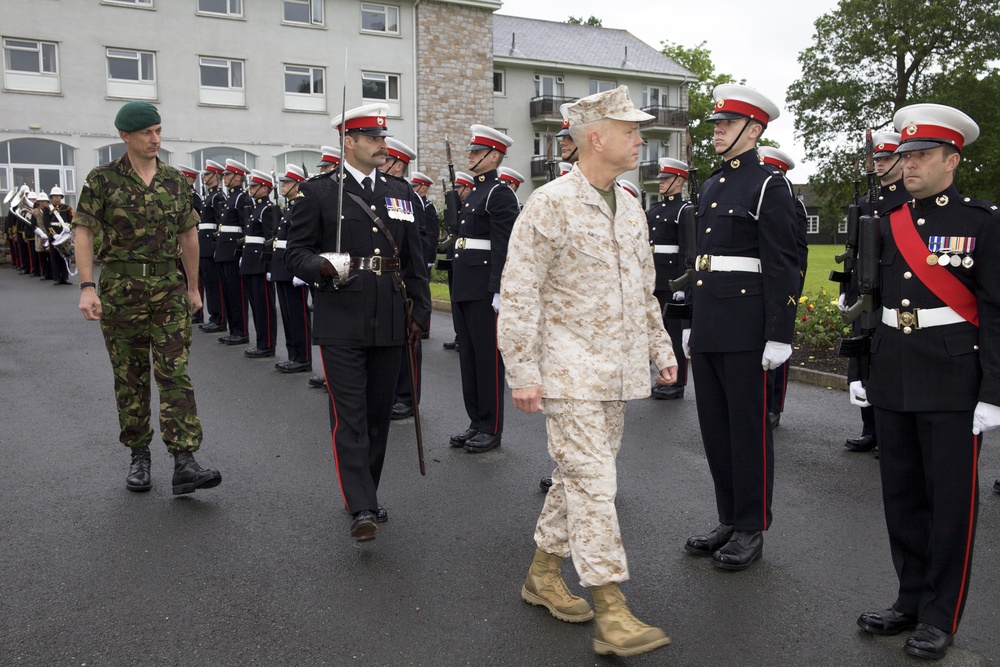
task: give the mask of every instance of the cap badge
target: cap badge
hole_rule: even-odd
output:
[[[911,136],[915,135],[917,132],[917,127],[915,123],[911,123],[906,129],[906,133]]]
[[[376,120],[378,125],[381,126],[385,124],[385,118],[380,116],[378,116]]]
[[[877,145],[877,149],[881,151],[885,149],[885,145],[884,143],[880,143]]]
[[[725,103],[725,99],[719,99],[716,103],[716,109],[720,109],[724,107]]]

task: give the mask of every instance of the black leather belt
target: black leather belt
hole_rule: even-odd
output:
[[[378,255],[367,257],[351,257],[350,266],[352,270],[370,271],[376,275],[380,275],[384,272],[398,272],[400,269],[400,261],[398,257],[390,257],[384,258]]]

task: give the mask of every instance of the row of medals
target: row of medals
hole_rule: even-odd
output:
[[[962,257],[957,254],[953,255],[946,253],[939,255],[932,252],[928,255],[926,260],[928,265],[932,265],[936,264],[943,267],[950,265],[957,268],[961,265],[966,268],[971,268],[975,262],[969,254]]]

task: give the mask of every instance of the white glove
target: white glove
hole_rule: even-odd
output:
[[[996,428],[1000,425],[1000,407],[992,404],[982,402],[978,402],[974,412],[973,421],[973,427],[972,431],[974,435],[978,435]]]
[[[294,287],[299,287],[304,286],[306,285],[305,281],[304,281],[297,277],[293,277],[292,283]]]
[[[784,364],[791,355],[792,349],[791,344],[767,341],[764,350],[762,360],[762,366],[765,371],[777,368]]]
[[[672,297],[675,302],[683,302],[685,299],[685,293],[682,289],[673,293]]]
[[[241,268],[242,266],[243,257],[241,256],[239,259],[238,263],[238,267]]]
[[[846,312],[848,308],[846,304],[846,293],[841,293],[837,303],[837,307],[840,312]]]
[[[492,306],[495,312],[498,313],[500,306],[500,294],[494,293],[492,301]]]
[[[427,266],[428,271],[432,270],[433,266],[434,268],[434,263],[428,263]]]
[[[266,272],[266,279],[268,282],[272,282],[271,272]]]
[[[684,354],[686,358],[690,358],[690,349],[689,340],[691,332],[691,328],[686,328],[682,330],[682,346]]]
[[[851,404],[860,407],[867,407],[871,406],[867,399],[866,389],[863,386],[861,380],[852,381],[849,386],[850,400]]]
[[[34,232],[35,236],[36,236],[41,239],[46,240],[48,239],[47,234],[43,231],[35,227]]]

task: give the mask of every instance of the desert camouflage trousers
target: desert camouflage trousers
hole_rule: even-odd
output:
[[[120,427],[120,441],[129,448],[148,446],[152,439],[150,396],[150,356],[160,399],[159,413],[161,437],[170,453],[197,450],[202,440],[202,429],[197,413],[192,383],[188,376],[188,359],[191,340],[191,314],[184,281],[178,270],[163,276],[141,277],[125,276],[102,270],[99,289],[103,312],[101,325],[112,366]]]
[[[563,557],[571,556],[582,586],[591,587],[626,581],[629,577],[626,557],[622,542],[615,504],[617,486],[616,457],[621,445],[626,403],[622,401],[597,401],[554,399],[543,399],[548,439],[548,453],[557,466],[552,474],[552,483],[537,523],[534,538],[540,550]]]

